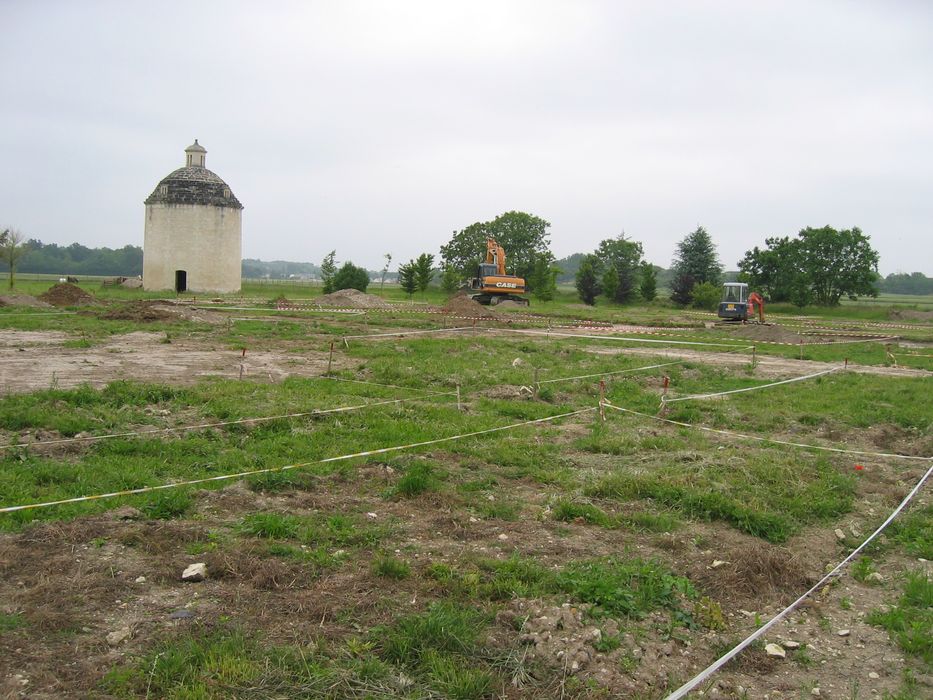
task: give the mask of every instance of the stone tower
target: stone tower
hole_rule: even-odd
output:
[[[185,150],[186,164],[165,177],[145,201],[145,217],[143,280],[143,289],[222,293],[238,292],[241,287],[241,211],[243,207],[223,180],[205,167],[206,149],[196,141]]]

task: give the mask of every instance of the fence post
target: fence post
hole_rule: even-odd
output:
[[[606,420],[605,415],[605,408],[604,404],[605,396],[605,380],[601,379],[599,383],[599,413],[600,417],[603,422]]]
[[[332,362],[333,358],[334,346],[334,341],[331,341],[330,344],[328,364],[327,371],[327,375],[331,375]]]

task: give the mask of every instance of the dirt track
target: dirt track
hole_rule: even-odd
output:
[[[746,366],[750,363],[750,353],[726,353],[701,351],[686,349],[654,348],[621,348],[617,349],[589,349],[597,354],[627,354],[678,358],[729,367]],[[835,366],[839,363],[831,363],[761,355],[757,355],[757,373],[762,376],[772,376],[779,377],[821,371]],[[861,373],[888,376],[913,377],[932,377],[933,373],[920,369],[859,365],[849,362],[848,370]]]
[[[180,339],[165,344],[165,335],[161,333],[139,332],[116,336],[104,344],[87,348],[69,348],[53,345],[63,340],[62,334],[7,332],[0,335],[0,390],[7,392],[25,392],[55,387],[70,388],[83,384],[99,386],[121,379],[178,384],[191,384],[206,376],[239,377],[242,363],[244,377],[277,382],[289,376],[314,376],[324,373],[328,357],[323,353],[305,352],[300,355],[290,353],[251,351],[242,359],[239,351],[221,347],[213,347],[197,341]]]

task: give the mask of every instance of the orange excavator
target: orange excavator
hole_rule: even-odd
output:
[[[506,300],[527,306],[531,303],[527,298],[520,295],[525,293],[525,280],[518,276],[506,274],[506,257],[505,250],[493,238],[488,238],[485,262],[479,264],[476,276],[468,281],[468,286],[473,300],[483,305],[494,305]]]
[[[723,293],[718,312],[718,316],[727,321],[736,321],[747,322],[750,315],[753,319],[757,307],[758,323],[765,324],[764,309],[764,299],[756,292],[748,293],[748,285],[744,283],[724,283],[723,288]]]

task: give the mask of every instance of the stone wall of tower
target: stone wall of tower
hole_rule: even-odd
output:
[[[175,271],[184,270],[187,274],[187,289],[192,292],[213,293],[237,293],[241,287],[241,209],[206,205],[184,205],[157,203],[146,205],[144,240],[143,285],[145,290],[175,290]]]

